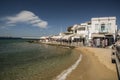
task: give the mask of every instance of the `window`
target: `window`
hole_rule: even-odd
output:
[[[105,30],[105,24],[101,24],[101,32],[104,32]]]
[[[95,30],[98,30],[98,24],[95,24]]]
[[[85,31],[85,27],[81,27],[77,29],[80,31]]]
[[[75,30],[75,33],[77,33],[77,30]]]

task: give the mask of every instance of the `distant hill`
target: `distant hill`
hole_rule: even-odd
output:
[[[21,39],[23,38],[17,37],[0,37],[0,39]]]

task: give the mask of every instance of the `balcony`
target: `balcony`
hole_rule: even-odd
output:
[[[104,34],[108,33],[108,30],[99,30],[99,33]]]

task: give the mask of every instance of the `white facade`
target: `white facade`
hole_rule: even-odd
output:
[[[114,36],[114,39],[116,34],[117,28],[116,21],[116,17],[100,17],[98,18],[92,18],[90,22],[89,21],[90,24],[87,23],[89,22],[83,23],[82,23],[78,25],[77,24],[73,26],[73,33],[81,34],[84,35],[85,38],[86,36],[87,35],[89,39],[92,39],[92,36],[91,35],[95,33],[96,34],[105,34],[103,35],[108,34],[110,34]]]
[[[108,35],[112,35],[114,39],[115,42],[117,30],[116,19],[116,17],[100,17],[98,18],[92,18],[91,21],[91,28],[90,32],[91,30],[91,35],[94,33]]]
[[[79,24],[75,24],[72,29],[73,29],[73,33],[75,34],[82,35],[80,36],[84,37],[88,35],[88,24],[86,23],[83,23]]]
[[[77,34],[82,35],[83,39],[84,37],[86,41],[88,44],[92,39],[96,37],[99,38],[105,37],[108,38],[107,36],[113,36],[114,41],[115,41],[117,29],[116,21],[116,17],[100,17],[98,18],[91,18],[91,21],[84,23],[79,24],[75,24],[72,28],[73,32],[73,34]]]
[[[87,35],[88,30],[87,29],[87,23],[83,23],[79,25],[78,25],[76,34],[77,33],[78,34],[82,34]]]
[[[116,19],[116,17],[101,17],[99,18],[92,18],[91,21],[91,33],[106,33],[115,34],[117,30]]]

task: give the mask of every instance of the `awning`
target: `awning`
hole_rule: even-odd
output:
[[[108,33],[104,35],[108,36],[106,35],[112,35],[113,37],[113,33]]]
[[[64,39],[69,40],[71,38],[84,38],[86,36],[82,34],[72,34],[70,35],[65,35],[61,38]]]
[[[103,34],[93,34],[91,35],[93,39],[93,37],[95,37],[102,38],[106,36]]]
[[[42,36],[42,37],[39,38],[41,39],[45,39],[49,37]]]
[[[70,35],[66,35],[61,38],[64,39],[69,40],[71,36]]]
[[[52,36],[51,38],[55,39],[59,39],[63,37],[61,36],[57,35],[59,36]]]
[[[82,34],[75,34],[71,37],[78,38],[83,38],[85,36]]]

